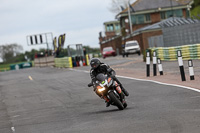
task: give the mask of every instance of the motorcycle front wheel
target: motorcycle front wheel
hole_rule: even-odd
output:
[[[116,96],[114,93],[114,91],[113,93],[112,91],[108,94],[112,102],[115,102],[113,103],[117,106],[119,110],[123,110],[124,108],[123,104],[121,102]]]

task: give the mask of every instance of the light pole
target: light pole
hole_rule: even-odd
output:
[[[130,0],[127,2],[128,12],[129,23],[130,29],[130,34],[132,34],[132,26],[131,17],[129,4]]]

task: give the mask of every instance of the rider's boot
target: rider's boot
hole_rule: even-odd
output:
[[[121,85],[120,86],[123,92],[126,96],[129,96],[129,94],[127,90]]]
[[[106,103],[106,107],[109,107],[111,103],[110,102],[110,101],[107,96],[105,96],[103,97]]]
[[[129,94],[127,90],[123,87],[119,80],[115,77],[114,78],[114,79],[120,86],[122,90],[125,95],[125,96],[129,96]]]

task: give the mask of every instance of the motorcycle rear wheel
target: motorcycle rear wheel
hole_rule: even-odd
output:
[[[108,94],[111,100],[112,101],[113,101],[116,106],[117,106],[119,110],[123,110],[124,108],[123,104],[121,102],[116,96],[113,92],[111,92]]]

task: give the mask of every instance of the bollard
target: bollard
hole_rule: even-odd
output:
[[[153,76],[157,76],[157,68],[156,65],[157,67],[157,62],[156,51],[154,51],[153,54]]]
[[[186,81],[184,69],[183,63],[181,50],[178,50],[177,53],[179,66],[180,70],[181,76],[182,81]]]
[[[190,76],[190,80],[194,80],[195,78],[194,77],[194,73],[193,64],[192,60],[188,60],[189,72]]]
[[[148,50],[146,53],[146,72],[148,78],[150,75],[150,52]]]
[[[160,75],[163,75],[163,71],[162,64],[160,58],[157,58],[158,66],[158,70],[159,68]]]

